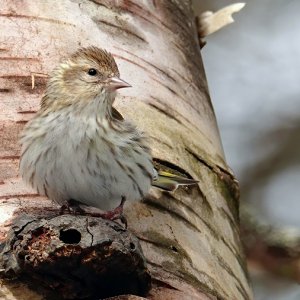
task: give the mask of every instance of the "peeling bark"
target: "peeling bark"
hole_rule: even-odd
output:
[[[113,1],[97,0],[67,0],[56,2],[54,8],[51,0],[35,2],[27,0],[20,1],[2,0],[0,11],[0,137],[1,141],[0,156],[0,196],[1,206],[0,217],[1,223],[0,232],[2,239],[6,239],[12,215],[18,208],[18,203],[37,203],[40,208],[47,205],[47,201],[25,186],[18,176],[18,160],[20,151],[18,136],[24,125],[36,112],[47,78],[35,77],[35,89],[32,89],[31,73],[48,74],[61,58],[65,57],[81,46],[95,45],[107,49],[115,56],[122,77],[134,87],[121,92],[116,101],[116,107],[126,119],[130,119],[149,135],[154,156],[163,166],[199,179],[199,185],[191,188],[183,188],[172,194],[153,189],[148,197],[141,202],[127,204],[125,211],[130,231],[139,238],[153,282],[152,288],[147,298],[152,299],[252,299],[246,273],[245,262],[241,248],[238,223],[238,185],[225,160],[201,60],[191,4],[188,0],[157,1],[117,0]],[[13,287],[6,283],[3,299],[34,299],[26,295],[33,292],[21,282]],[[22,298],[9,296],[13,289],[17,291],[23,290]],[[133,299],[131,295],[124,299]]]

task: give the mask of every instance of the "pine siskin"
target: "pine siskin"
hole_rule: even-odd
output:
[[[122,200],[119,210],[112,210],[108,217],[114,218],[116,212],[122,213],[123,204],[125,199],[132,200],[142,199],[153,185],[169,190],[175,190],[179,184],[194,184],[196,181],[172,175],[165,172],[156,172],[153,166],[151,154],[145,138],[132,124],[124,120],[120,114],[112,106],[115,99],[117,89],[131,86],[119,77],[119,72],[113,56],[109,53],[96,47],[89,47],[80,49],[55,69],[49,80],[45,94],[42,99],[40,109],[36,115],[26,126],[21,138],[22,150],[20,164],[20,172],[24,180],[37,190],[39,194],[45,195],[59,204],[68,207],[72,200],[85,205],[94,207],[104,210],[111,210]]]

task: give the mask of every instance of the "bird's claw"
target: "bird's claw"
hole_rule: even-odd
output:
[[[119,206],[112,210],[107,212],[103,213],[101,217],[105,219],[111,220],[113,221],[120,220],[123,225],[124,223],[124,225],[127,230],[127,220],[123,214],[123,207],[126,200],[126,199],[123,195],[121,201],[121,202]]]
[[[124,224],[125,229],[127,229],[127,225],[128,225],[126,217],[122,214],[117,216],[116,216],[110,220],[114,221],[119,220],[120,220],[122,224]]]
[[[83,209],[81,204],[75,200],[71,200],[60,208],[60,215],[64,214],[67,209],[68,214],[83,215],[88,215],[94,217],[101,217],[101,218],[113,221],[120,220],[122,224],[124,224],[125,229],[127,229],[127,220],[125,216],[123,214],[123,207],[126,200],[126,199],[123,195],[119,206],[114,209],[110,211],[105,212],[101,212],[96,208],[88,207],[84,208]]]

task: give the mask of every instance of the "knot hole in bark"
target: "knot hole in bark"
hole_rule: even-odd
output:
[[[81,240],[81,234],[79,231],[75,229],[71,229],[65,230],[61,229],[60,232],[59,239],[63,242],[67,244],[78,244]]]

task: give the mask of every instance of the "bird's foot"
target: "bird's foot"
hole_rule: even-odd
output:
[[[81,207],[81,203],[75,200],[71,199],[67,202],[67,203],[61,206],[60,211],[60,215],[64,214],[67,211],[68,214],[76,214],[74,215],[80,214],[84,214],[86,213],[84,209]]]
[[[67,210],[69,214],[70,212],[70,210],[68,205],[66,204],[65,204],[61,206],[59,211],[59,215],[61,215],[65,214],[66,210]]]
[[[120,205],[114,209],[113,210],[104,212],[94,207],[91,207],[83,205],[79,202],[73,199],[68,201],[68,204],[63,205],[60,210],[60,214],[64,214],[67,209],[68,213],[73,214],[88,215],[94,217],[100,217],[104,219],[111,220],[111,221],[120,220],[124,225],[126,229],[127,227],[127,221],[124,215],[123,214],[123,210],[124,204],[126,201],[126,197],[122,196]]]
[[[126,201],[126,197],[122,195],[121,202],[118,207],[110,211],[108,211],[104,213],[103,212],[101,217],[105,219],[112,220],[112,221],[119,220],[124,224],[125,228],[127,228],[127,220],[123,214],[123,210],[124,204]]]
[[[86,212],[88,215],[96,217],[100,217],[104,219],[111,220],[111,221],[120,220],[124,225],[126,229],[127,227],[127,221],[124,215],[123,214],[123,210],[124,204],[126,201],[126,197],[122,196],[120,205],[114,209],[110,211],[102,212],[103,211],[99,212],[100,211],[96,208],[89,207],[89,208],[88,212]]]

